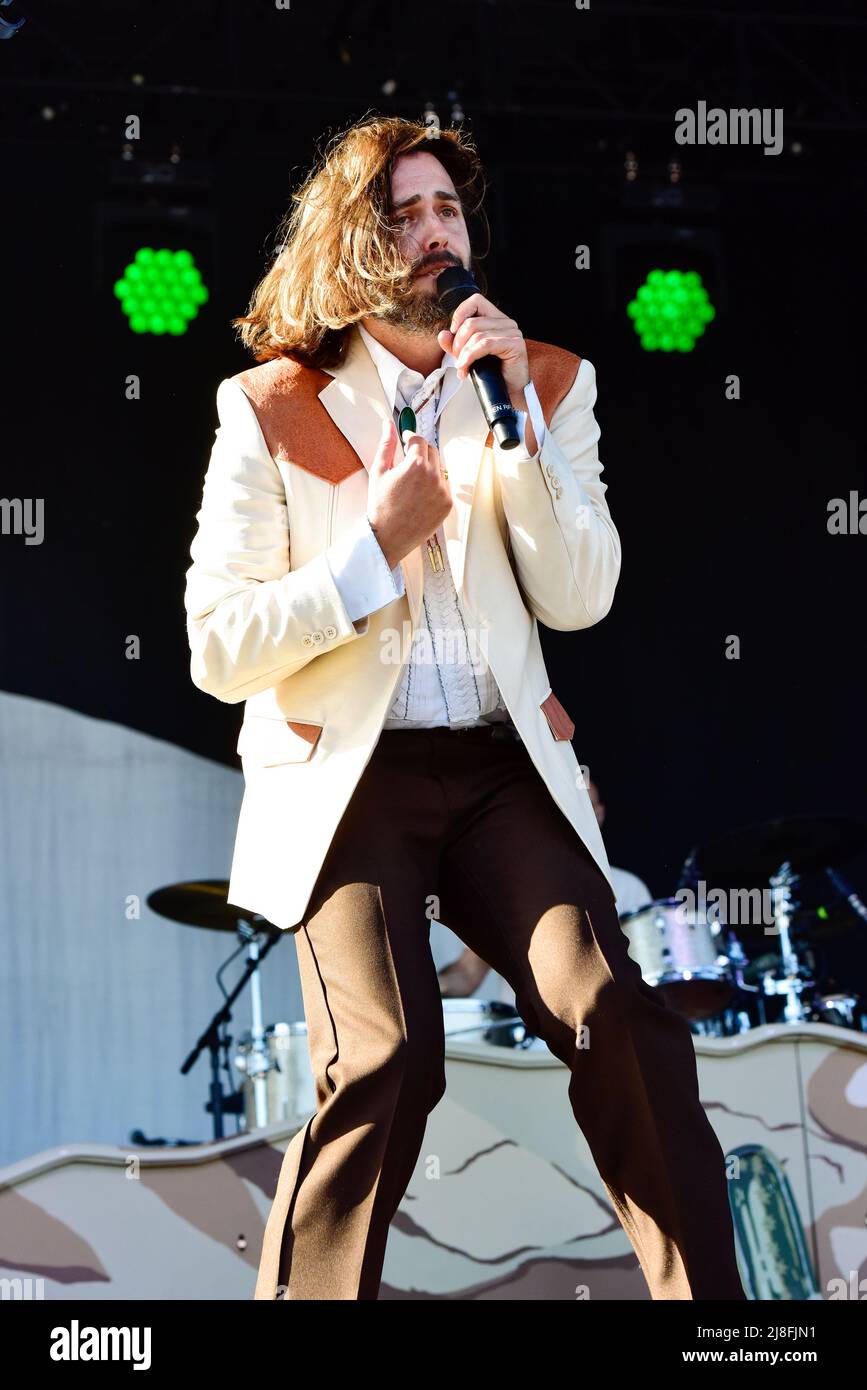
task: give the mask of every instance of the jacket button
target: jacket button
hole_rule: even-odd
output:
[[[331,639],[335,638],[338,634],[338,630],[333,626],[329,626],[324,629],[324,634],[326,638]]]
[[[313,645],[313,636],[309,633],[304,633],[301,639],[302,645],[308,647]]]
[[[554,477],[555,473],[555,466],[552,464],[546,464],[546,472],[550,475],[548,476]]]
[[[325,640],[323,630],[316,630],[311,634],[312,640],[314,644],[321,644]]]

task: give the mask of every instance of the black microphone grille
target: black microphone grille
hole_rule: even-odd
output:
[[[472,270],[461,266],[450,266],[440,272],[436,279],[437,294],[440,301],[446,309],[451,310],[472,294],[478,291],[478,287]]]

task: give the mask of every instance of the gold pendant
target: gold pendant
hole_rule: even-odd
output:
[[[436,572],[442,572],[444,569],[444,563],[441,548],[435,536],[427,540],[427,547],[432,569]]]

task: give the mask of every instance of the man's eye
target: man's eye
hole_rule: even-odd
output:
[[[449,205],[442,208],[440,213],[448,213],[452,220],[458,218],[459,214],[457,209]],[[407,224],[411,220],[408,215],[405,214],[396,216],[393,220],[396,227]]]

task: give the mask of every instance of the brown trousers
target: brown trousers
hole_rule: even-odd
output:
[[[568,1098],[618,1217],[635,1251],[653,1300],[741,1299],[722,1150],[699,1100],[695,1054],[689,1025],[644,983],[620,925],[611,888],[547,789],[523,745],[483,729],[384,730],[332,840],[302,923],[295,934],[318,1109],[287,1147],[264,1237],[256,1299],[376,1300],[389,1228],[415,1168],[429,1115],[445,1091],[443,1009],[429,938],[429,917],[443,921],[512,985],[522,1020],[571,1071]],[[576,1031],[584,1024],[590,1044],[576,1048]]]

